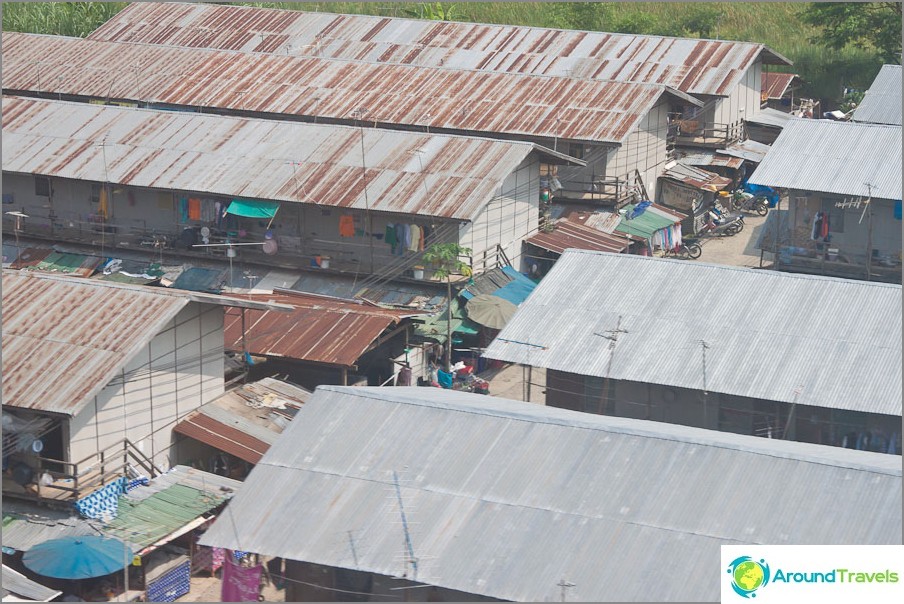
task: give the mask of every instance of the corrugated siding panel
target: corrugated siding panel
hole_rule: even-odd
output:
[[[900,126],[883,125],[804,119],[792,119],[787,123],[764,159],[749,179],[749,183],[774,187],[868,197],[867,183],[872,184],[872,196],[886,199],[899,200],[902,196],[902,131]]]
[[[671,38],[500,25],[427,21],[393,18],[284,11],[269,9],[161,3],[140,3],[123,10],[89,37],[94,40],[139,42],[349,59],[380,63],[405,64],[496,72],[521,73],[664,84],[691,94],[727,95],[757,59],[789,65],[788,61],[761,44],[741,42]]]
[[[665,87],[633,83],[595,81],[398,65],[383,65],[323,59],[105,42],[31,34],[5,33],[3,48],[3,89],[146,101],[157,103],[348,120],[358,108],[366,108],[365,121],[403,125],[613,143],[621,143],[665,92]],[[40,63],[50,55],[55,61]]]
[[[245,311],[245,337],[242,341],[242,316],[240,310],[226,310],[224,324],[226,348],[230,350],[246,350],[253,354],[283,357],[350,367],[355,365],[358,359],[385,330],[410,314],[410,311],[393,311],[336,300],[320,299],[293,294],[277,295],[248,295],[235,297],[279,302],[296,306],[293,312]]]
[[[898,65],[884,65],[877,76],[852,116],[852,121],[896,125],[902,125],[902,67]]]
[[[784,95],[789,86],[794,78],[799,77],[795,74],[771,72],[763,72],[761,76],[762,82],[761,97],[764,99],[781,99]]]
[[[102,387],[189,302],[186,298],[157,294],[148,289],[103,287],[91,280],[43,278],[37,275],[4,271],[2,279],[3,296],[2,343],[3,348],[2,381],[4,405],[73,415]]]
[[[893,456],[722,433],[659,423],[599,416],[476,395],[434,389],[321,387],[250,475],[229,507],[236,524],[218,522],[205,535],[201,543],[248,550],[275,556],[417,580],[449,588],[514,601],[558,601],[562,577],[575,584],[568,597],[576,601],[710,601],[718,598],[718,584],[712,580],[721,545],[740,542],[812,544],[893,543],[901,531],[901,491],[900,460]],[[392,472],[397,472],[419,570],[414,578],[405,560]],[[664,569],[685,581],[650,581]],[[745,468],[745,493],[738,497],[737,468]],[[288,524],[279,520],[292,509],[304,509]],[[352,530],[358,558],[343,537]],[[608,564],[613,553],[632,564]],[[262,506],[259,493],[269,493],[269,506]]]
[[[567,251],[486,351],[486,357],[586,375],[639,382],[702,390],[704,373],[701,341],[706,341],[706,388],[711,392],[822,407],[901,416],[902,411],[901,372],[901,286],[889,285],[598,252]],[[622,330],[613,353],[604,335],[618,326]]]
[[[255,465],[271,445],[247,434],[246,432],[212,418],[201,412],[195,412],[187,418],[174,426],[173,431],[228,453]]]
[[[144,187],[181,190],[270,200],[299,202],[358,209],[472,220],[496,194],[502,182],[534,149],[527,143],[264,120],[104,106],[4,96],[3,101],[3,170]],[[367,202],[362,179],[362,161],[367,167]],[[362,159],[361,138],[366,152]]]

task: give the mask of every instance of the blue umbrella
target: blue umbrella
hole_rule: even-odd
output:
[[[101,536],[87,535],[83,536],[72,536],[49,540],[34,546],[25,553],[22,560],[25,566],[34,572],[43,576],[64,579],[82,579],[103,576],[123,569],[131,562],[133,555],[132,549],[119,540]]]

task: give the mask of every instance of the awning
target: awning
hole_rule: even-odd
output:
[[[639,236],[649,240],[656,231],[680,223],[684,216],[652,204],[640,215],[628,221],[627,216],[630,216],[636,205],[630,204],[624,207],[626,212],[616,230],[618,232]]]
[[[273,218],[276,214],[280,206],[279,202],[272,202],[253,200],[249,200],[233,199],[227,209],[226,213],[249,218]]]

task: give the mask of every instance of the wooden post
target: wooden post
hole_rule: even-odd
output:
[[[341,381],[343,386],[347,386],[348,384],[348,371],[347,367],[343,367],[341,370]]]

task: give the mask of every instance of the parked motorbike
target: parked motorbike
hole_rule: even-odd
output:
[[[761,216],[766,216],[769,210],[768,200],[763,196],[756,196],[739,189],[729,195],[730,204],[733,210],[742,211],[746,211],[757,214]]]
[[[702,245],[695,239],[685,238],[680,246],[664,252],[663,257],[671,257],[691,259],[698,259],[702,254]]]
[[[727,212],[720,204],[716,203],[712,209],[708,212],[708,221],[704,227],[698,235],[703,236],[733,236],[742,231],[744,227],[744,218],[741,212],[731,213]]]

